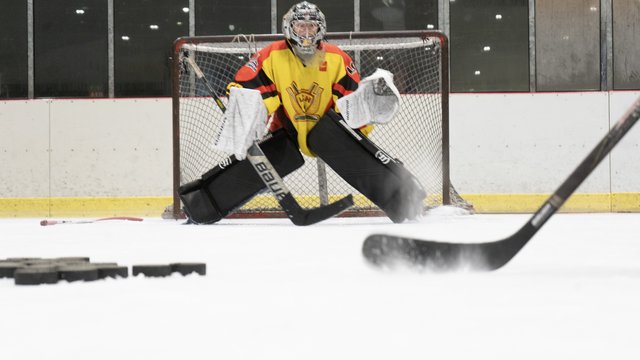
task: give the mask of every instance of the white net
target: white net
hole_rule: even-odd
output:
[[[446,49],[445,38],[439,33],[359,33],[329,34],[329,42],[337,45],[350,55],[364,78],[380,67],[394,74],[394,81],[401,95],[401,107],[395,119],[388,124],[377,126],[370,136],[372,141],[402,162],[421,182],[426,192],[425,208],[448,203],[464,207],[470,207],[455,191],[448,180],[447,138],[443,143],[443,131],[448,125],[447,112],[442,110],[448,96],[447,74],[442,71],[449,68],[443,53]],[[174,109],[174,120],[178,123],[176,136],[179,140],[175,145],[180,158],[176,165],[176,187],[197,179],[204,173],[229,156],[212,148],[211,143],[220,129],[222,114],[202,83],[182,60],[187,56],[195,60],[216,92],[226,103],[225,91],[238,69],[248,61],[252,54],[278,37],[261,35],[246,37],[205,37],[185,38],[176,48],[174,73],[174,96],[179,109]],[[354,194],[355,204],[350,213],[357,215],[376,214],[377,207],[359,193],[316,158],[305,157],[305,166],[284,178],[287,185],[303,207],[316,207],[349,194]],[[264,191],[237,212],[249,216],[265,216],[280,209],[272,194]]]

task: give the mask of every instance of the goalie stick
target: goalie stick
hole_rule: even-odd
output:
[[[638,99],[622,119],[618,121],[609,132],[587,156],[571,174],[534,214],[525,225],[520,228],[516,233],[502,240],[482,243],[458,243],[408,238],[393,235],[375,234],[368,236],[364,242],[362,248],[363,255],[371,263],[380,266],[392,265],[398,262],[411,264],[437,271],[450,271],[462,267],[466,269],[489,271],[499,269],[511,260],[562,205],[609,153],[638,120],[640,116],[640,99]]]
[[[311,225],[334,216],[347,209],[353,205],[353,198],[351,194],[330,204],[316,208],[308,209],[302,208],[291,193],[282,179],[255,140],[247,151],[247,158],[267,188],[271,190],[272,192],[292,223],[299,226]],[[184,58],[194,71],[197,77],[203,82],[209,93],[216,103],[222,112],[226,112],[226,107],[209,82],[200,68],[192,58],[185,56]]]
[[[60,224],[86,224],[98,222],[103,221],[114,220],[135,221],[140,222],[138,221],[143,221],[143,218],[133,217],[123,217],[119,216],[117,217],[111,217],[89,220],[53,220],[49,219],[41,220],[40,223],[41,226],[48,226]]]

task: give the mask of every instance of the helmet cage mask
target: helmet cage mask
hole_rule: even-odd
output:
[[[316,5],[304,1],[295,5],[284,15],[282,24],[283,28],[283,34],[298,55],[308,56],[314,54],[326,34],[326,21],[324,15]],[[315,24],[315,34],[311,34],[307,31],[300,34],[296,32],[294,28],[299,27],[299,25],[306,25],[305,28],[310,29],[310,24]]]

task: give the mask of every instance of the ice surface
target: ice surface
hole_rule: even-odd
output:
[[[42,257],[89,256],[93,262],[115,262],[129,266],[142,263],[207,262],[207,276],[137,277],[36,286],[15,286],[12,280],[0,279],[0,359],[323,359],[639,359],[638,328],[640,321],[640,214],[557,214],[507,266],[495,272],[439,274],[374,269],[364,262],[359,251],[365,237],[375,231],[442,240],[472,242],[496,240],[514,233],[531,215],[460,215],[446,211],[409,224],[394,224],[384,219],[334,219],[309,227],[295,227],[286,220],[226,220],[214,226],[187,226],[173,220],[147,219],[139,223],[117,221],[40,227],[38,219],[0,219],[0,257]]]

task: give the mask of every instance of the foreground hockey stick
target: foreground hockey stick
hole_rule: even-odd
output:
[[[51,220],[47,219],[40,221],[40,226],[47,226],[59,224],[84,224],[93,223],[101,221],[114,220],[137,221],[143,221],[143,218],[131,217],[108,217],[104,218],[89,220]]]
[[[640,116],[640,99],[638,99],[624,117],[617,122],[610,131],[589,154],[523,227],[514,234],[504,239],[498,241],[482,243],[456,243],[406,238],[398,236],[377,234],[371,235],[364,241],[362,251],[365,258],[370,262],[378,266],[392,265],[396,263],[407,263],[438,271],[449,271],[461,268],[475,270],[495,270],[503,266],[514,257],[546,222],[565,202],[586,178],[609,153],[638,120]]]
[[[280,176],[257,143],[254,141],[247,151],[247,158],[252,165],[263,182],[270,189],[289,218],[296,225],[301,226],[310,225],[328,219],[353,206],[353,198],[351,194],[333,203],[313,209],[305,209],[300,206],[291,193]],[[186,56],[185,59],[194,71],[197,77],[203,82],[209,93],[223,113],[227,110],[220,97],[215,92],[202,71],[192,58]]]

